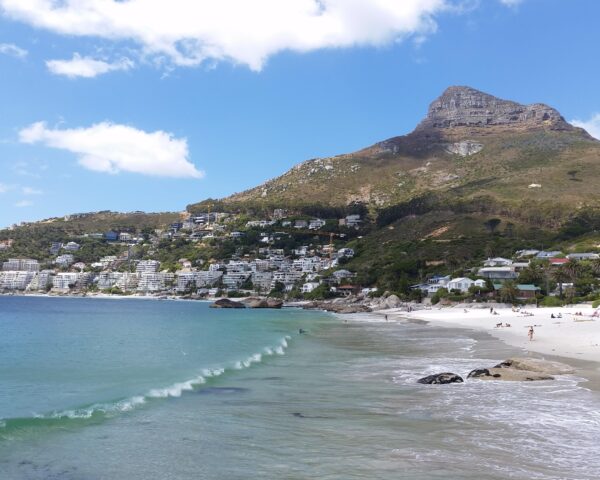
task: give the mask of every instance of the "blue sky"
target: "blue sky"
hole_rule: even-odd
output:
[[[425,114],[428,104],[449,85],[467,85],[523,103],[544,102],[558,108],[567,120],[577,120],[593,134],[600,136],[600,63],[598,59],[600,3],[593,0],[320,0],[224,0],[216,1],[107,0],[0,0],[0,106],[0,226],[77,212],[103,210],[179,211],[187,204],[209,197],[221,197],[256,185],[307,159],[353,151],[384,139],[410,132]]]

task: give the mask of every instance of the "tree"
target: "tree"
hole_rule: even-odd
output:
[[[563,296],[563,284],[569,281],[571,277],[569,273],[565,268],[565,267],[561,265],[554,270],[552,274],[553,279],[559,286],[559,296],[562,300]]]
[[[512,238],[514,235],[514,227],[515,227],[514,223],[510,222],[508,222],[505,227],[504,231],[506,236],[510,238]]]
[[[447,298],[449,294],[448,290],[447,289],[442,287],[437,290],[433,295],[431,299],[431,303],[435,305],[436,304],[443,298]]]
[[[254,288],[253,282],[251,277],[247,277],[249,278],[245,280],[240,287],[241,290],[253,290]]]
[[[269,292],[269,296],[278,297],[284,296],[283,295],[285,291],[285,284],[279,281],[276,281],[270,293]]]
[[[537,262],[531,262],[529,266],[521,271],[519,275],[519,282],[522,283],[527,284],[542,285],[545,279],[546,272],[544,267],[541,263]]]
[[[590,263],[590,267],[593,274],[598,275],[600,276],[600,258],[598,259],[593,259]]]
[[[484,222],[485,227],[489,230],[491,234],[494,234],[497,228],[500,224],[501,220],[497,218],[493,218]]]
[[[514,281],[506,281],[500,289],[499,293],[501,301],[508,303],[514,303],[517,299],[519,291]]]
[[[568,263],[564,265],[564,270],[569,276],[571,281],[574,282],[583,274],[584,268],[580,262],[572,260]]]
[[[311,300],[321,300],[331,298],[335,295],[331,292],[330,288],[327,284],[323,283],[314,289],[309,293],[304,294],[304,298]]]

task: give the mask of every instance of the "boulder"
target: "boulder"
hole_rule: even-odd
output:
[[[283,305],[284,302],[282,300],[273,298],[268,298],[267,301],[267,308],[277,309],[281,309]]]
[[[543,373],[525,370],[522,370],[510,368],[498,368],[494,367],[487,369],[477,369],[470,372],[467,378],[475,378],[481,380],[519,381],[531,381],[554,380],[553,376]]]
[[[555,375],[570,374],[574,373],[574,369],[568,365],[558,362],[532,358],[515,357],[504,361],[494,367],[497,368],[509,368],[518,370],[522,370],[541,373],[551,375]]]
[[[402,304],[402,302],[399,297],[393,294],[386,298],[385,303],[386,308],[399,308]]]
[[[269,308],[268,303],[266,299],[251,299],[246,305],[250,308]]]
[[[441,373],[430,375],[417,380],[418,383],[423,384],[438,384],[461,383],[464,381],[459,375],[450,372]]]
[[[318,309],[340,314],[365,313],[371,312],[372,310],[369,306],[359,303],[347,304],[347,303],[328,301],[316,301],[308,303],[303,306],[304,309]]]
[[[479,369],[472,370],[468,375],[467,378],[475,378],[488,377],[492,377],[492,374],[491,374],[489,369],[483,368]],[[500,375],[496,374],[496,377],[500,377]]]
[[[491,368],[481,368],[473,370],[468,374],[467,378],[471,378],[485,380],[525,381],[555,380],[553,375],[569,374],[574,373],[573,368],[563,363],[532,358],[526,358],[517,357],[508,359]]]
[[[215,301],[212,305],[211,303],[210,308],[232,308],[236,309],[245,308],[245,306],[243,303],[230,300],[230,299],[225,298]]]
[[[246,306],[250,308],[272,308],[277,309],[282,308],[284,302],[281,299],[271,298],[250,297],[242,301]]]

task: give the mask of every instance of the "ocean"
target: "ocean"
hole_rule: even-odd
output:
[[[451,385],[419,385],[415,380],[432,372],[449,371],[465,375],[473,368],[490,365],[521,352],[482,333],[409,322],[390,322],[363,315],[340,317],[320,312],[296,310],[214,310],[202,302],[30,297],[0,297],[0,480],[201,479],[482,479],[600,479],[600,394],[578,376],[564,376],[552,382],[519,383],[470,381]]]

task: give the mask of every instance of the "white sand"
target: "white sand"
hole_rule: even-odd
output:
[[[392,310],[379,312],[395,316],[423,320],[436,325],[452,327],[457,326],[484,331],[512,346],[523,348],[527,350],[544,354],[561,356],[570,358],[600,362],[600,318],[592,316],[595,312],[589,304],[571,307],[547,308],[526,307],[517,313],[510,308],[496,308],[497,315],[490,314],[490,309],[471,308],[457,307],[434,307],[430,310],[420,310],[409,313]],[[533,341],[529,341],[527,333],[530,325],[534,327]],[[551,319],[551,314],[561,314],[562,318]],[[521,312],[530,312],[534,316],[526,316]],[[574,314],[581,311],[582,316]],[[503,327],[496,327],[501,322]],[[512,326],[506,328],[507,323]]]

